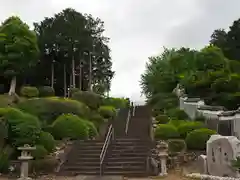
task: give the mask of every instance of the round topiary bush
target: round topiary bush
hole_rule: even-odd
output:
[[[209,139],[212,136],[210,135],[216,134],[216,131],[204,128],[202,129],[198,129],[193,131],[188,134],[185,141],[186,141],[187,147],[188,149],[195,150],[204,150],[206,147],[206,143]]]
[[[178,131],[182,139],[183,138],[185,139],[188,133],[192,132],[194,130],[203,128],[206,126],[203,123],[199,122],[195,121],[197,122],[193,122],[187,121],[187,122],[180,124],[178,128]]]
[[[99,107],[98,111],[100,115],[106,119],[111,119],[115,117],[116,115],[116,109],[114,107],[110,106],[102,106],[100,107]]]
[[[32,152],[32,155],[35,160],[36,159],[42,159],[48,155],[48,151],[43,147],[45,146],[39,145],[34,146],[37,148]]]
[[[62,98],[53,97],[49,98],[37,98],[31,99],[21,102],[17,105],[17,108],[34,115],[36,116],[41,120],[42,120],[46,121],[46,124],[52,124],[52,122],[56,120],[57,117],[63,114],[67,114],[70,113],[80,116],[78,117],[87,118],[89,115],[89,108],[84,104],[80,102],[74,100]]]
[[[155,131],[155,138],[157,139],[166,140],[170,139],[179,138],[179,134],[177,130],[177,128],[172,125],[166,124],[161,124],[159,125],[158,125]]]
[[[28,98],[38,97],[39,96],[39,92],[37,88],[35,87],[29,86],[25,86],[21,88],[20,92],[21,96]]]
[[[91,137],[91,139],[97,136],[98,132],[94,124],[91,122],[87,120],[85,120],[85,122],[88,128],[88,135],[90,139]]]
[[[39,138],[39,137],[41,130],[41,126],[39,121],[38,118],[32,115],[23,112],[17,109],[13,108],[0,108],[0,115],[1,119],[7,123],[8,127],[8,138],[9,144],[10,142],[13,147],[23,146],[21,145],[27,144],[34,145]]]
[[[170,153],[175,153],[184,151],[186,148],[186,144],[184,140],[176,139],[170,139],[172,140],[168,140],[168,149]]]
[[[181,125],[186,123],[188,121],[182,120],[170,120],[168,124],[175,126],[177,128]]]
[[[178,120],[189,119],[188,115],[185,113],[185,111],[178,108],[171,108],[173,109],[169,109],[167,112],[167,114],[171,119]]]
[[[76,88],[70,88],[69,91],[69,96],[72,97],[74,93],[79,92],[80,92],[80,89]]]
[[[128,100],[123,98],[119,98],[107,97],[108,98],[104,98],[103,101],[103,105],[106,106],[112,106],[117,109],[119,108],[123,108],[127,107],[129,102],[128,101]]]
[[[101,96],[93,92],[83,91],[77,91],[79,92],[75,92],[72,96],[72,99],[82,102],[87,105],[90,109],[97,110],[101,104],[102,103],[102,99]]]
[[[157,124],[167,124],[169,122],[169,118],[165,115],[158,115],[158,117],[157,115],[155,119],[157,122]]]
[[[40,134],[39,138],[37,142],[37,144],[42,145],[43,145],[45,149],[49,152],[52,152],[54,149],[56,144],[55,143],[54,137],[48,132],[46,132],[42,131]]]
[[[88,137],[88,133],[89,129],[85,121],[80,118],[76,115],[70,114],[64,114],[60,116],[53,122],[52,127],[52,133],[56,140],[57,139],[69,138],[72,139],[87,139]]]
[[[43,86],[38,88],[39,92],[39,97],[50,97],[55,95],[55,91],[54,88],[53,88],[50,86]]]

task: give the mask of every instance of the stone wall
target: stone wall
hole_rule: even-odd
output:
[[[193,120],[200,116],[203,116],[206,120],[206,125],[210,128],[218,131],[219,134],[224,135],[229,135],[227,136],[233,135],[239,138],[240,138],[240,108],[237,110],[231,111],[227,111],[225,107],[219,106],[210,106],[206,105],[204,101],[199,98],[190,98],[184,93],[184,89],[183,89],[178,85],[174,90],[173,92],[179,97],[179,108],[185,111],[188,116]]]

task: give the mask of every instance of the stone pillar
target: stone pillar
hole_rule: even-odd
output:
[[[29,169],[28,164],[29,160],[33,159],[33,158],[30,153],[32,151],[36,149],[36,147],[31,147],[28,145],[24,145],[23,147],[19,147],[18,150],[22,151],[21,154],[22,155],[18,158],[21,162],[21,169],[20,178],[17,180],[30,180],[32,179],[28,177],[28,171]]]
[[[168,152],[167,154],[168,150],[168,146],[167,143],[163,142],[165,141],[159,141],[157,145],[158,157],[160,161],[161,166],[159,167],[161,168],[160,171],[159,176],[166,176],[167,174],[167,162]]]

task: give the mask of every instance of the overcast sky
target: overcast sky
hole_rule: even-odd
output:
[[[0,20],[2,21],[10,15],[18,15],[30,25],[33,22],[42,20],[45,16],[51,16],[65,8],[71,7],[82,13],[90,13],[94,16],[100,17],[105,22],[106,34],[111,40],[109,45],[112,51],[113,69],[117,72],[112,83],[111,94],[119,96],[127,96],[132,98],[137,101],[141,99],[140,95],[141,89],[139,85],[140,75],[143,71],[149,56],[155,55],[161,53],[163,46],[170,47],[174,47],[187,46],[193,48],[200,48],[208,43],[210,36],[214,29],[221,28],[228,28],[234,20],[240,18],[240,0],[40,0],[0,0]]]

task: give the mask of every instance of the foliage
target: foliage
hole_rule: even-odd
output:
[[[177,120],[188,119],[188,116],[185,112],[185,111],[178,108],[172,108],[174,109],[170,109],[165,113],[172,119]]]
[[[168,124],[175,126],[177,128],[181,125],[186,123],[188,121],[184,120],[170,120]]]
[[[0,38],[0,68],[1,76],[9,77],[13,78],[19,74],[24,72],[34,65],[36,64],[39,51],[37,44],[37,38],[34,32],[29,29],[28,25],[21,21],[20,18],[12,16],[5,20],[0,27],[0,33],[5,34],[5,38]]]
[[[170,121],[169,120],[168,116],[164,115],[159,115],[155,118],[157,122],[157,124],[166,124]]]
[[[52,127],[52,133],[55,138],[58,139],[68,138],[73,139],[87,139],[89,135],[88,133],[89,131],[88,125],[80,118],[76,115],[70,114],[64,114],[60,116],[53,122]]]
[[[39,138],[37,142],[37,144],[42,145],[48,152],[52,152],[54,150],[55,146],[55,144],[56,144],[53,136],[48,132],[46,132],[42,131],[39,136]]]
[[[25,101],[18,104],[17,107],[25,112],[27,112],[36,116],[43,122],[47,124],[51,124],[56,118],[62,114],[71,113],[77,115],[81,117],[85,117],[89,115],[89,111],[88,107],[84,104],[80,102],[73,100],[61,98],[53,97],[55,98],[40,98],[30,99]]]
[[[52,87],[48,86],[42,86],[38,88],[39,92],[39,97],[51,97],[55,95],[55,91]]]
[[[183,138],[185,139],[188,133],[189,133],[197,129],[199,129],[204,128],[204,124],[200,122],[193,122],[195,121],[191,122],[189,121],[185,123],[179,125],[178,130],[179,133],[182,139]]]
[[[7,122],[9,128],[8,131],[8,139],[11,144],[15,147],[17,147],[25,144],[34,145],[39,137],[41,129],[40,124],[38,118],[32,115],[23,112],[17,109],[11,108],[0,108],[0,115],[2,119]]]
[[[115,98],[111,97],[107,97],[103,99],[103,105],[106,106],[112,106],[117,109],[127,107],[128,103],[128,100],[123,98]]]
[[[102,124],[106,122],[106,121],[99,113],[92,111],[90,115],[89,116],[88,120],[94,123],[95,127],[98,129]]]
[[[9,146],[7,146],[1,149],[0,150],[0,173],[7,173],[9,171],[10,161],[10,157],[13,151],[13,149]]]
[[[74,93],[80,92],[80,89],[76,88],[71,88],[70,87],[69,92],[70,97],[72,97]]]
[[[204,150],[206,147],[206,143],[209,139],[211,135],[215,134],[217,133],[213,130],[202,128],[204,129],[197,129],[191,132],[187,135],[186,140],[185,139],[188,149],[197,150]]]
[[[239,171],[240,167],[240,157],[238,157],[234,160],[232,160],[232,167]]]
[[[59,162],[57,159],[53,158],[46,158],[42,159],[39,159],[32,161],[31,166],[32,171],[36,174],[49,173],[49,174],[54,172],[55,168],[58,166]]]
[[[93,122],[91,122],[87,120],[83,121],[86,123],[88,130],[88,135],[90,139],[91,137],[91,139],[97,136],[98,132]]]
[[[177,128],[172,125],[166,124],[162,124],[158,125],[155,131],[155,138],[158,139],[166,140],[170,139],[174,139],[179,137],[179,132],[178,134]]]
[[[39,95],[39,90],[35,87],[27,86],[25,86],[21,88],[21,93],[20,91],[21,96],[28,98],[38,97]]]
[[[184,140],[174,139],[170,139],[172,140],[168,140],[168,149],[170,152],[171,153],[181,152],[182,151],[186,149],[186,144]]]
[[[43,145],[37,145],[35,146],[36,148],[32,153],[33,158],[36,159],[43,159],[47,154],[48,156],[48,151],[45,149]]]
[[[101,101],[101,96],[95,93],[87,91],[81,91],[77,92],[72,95],[72,99],[82,102],[88,106],[89,108],[94,110],[98,109],[102,102]]]
[[[116,109],[114,107],[110,106],[100,106],[98,110],[99,114],[106,119],[113,119],[116,115]]]

